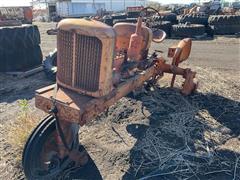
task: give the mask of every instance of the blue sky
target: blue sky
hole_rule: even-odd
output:
[[[166,4],[177,3],[181,3],[188,4],[194,1],[192,0],[150,0],[152,1],[161,2],[159,3]]]
[[[0,6],[21,6],[21,5],[23,6],[31,4],[28,2],[31,2],[31,0],[0,0]],[[193,0],[150,0],[153,1],[159,2],[164,4],[173,3],[185,3],[185,4],[195,1]],[[232,1],[234,0],[230,0],[228,1]]]
[[[23,5],[21,6],[29,5],[29,2],[31,2],[31,0],[0,0],[0,6],[16,6]],[[153,0],[151,1],[156,1],[162,3],[184,3],[182,2],[187,3],[192,2],[192,0]]]

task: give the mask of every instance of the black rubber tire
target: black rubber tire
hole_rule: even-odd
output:
[[[39,45],[37,45],[33,47],[14,49],[8,48],[9,47],[4,47],[4,49],[0,49],[0,72],[20,71],[25,71],[38,66],[42,64],[42,53],[41,49]]]
[[[161,22],[155,22],[153,26],[152,27],[152,28],[157,29],[163,30],[167,35],[167,37],[171,37],[172,25],[170,21],[161,21],[163,22],[159,21]]]
[[[103,22],[108,25],[111,26],[113,26],[113,20],[111,19],[105,19]]]
[[[187,14],[189,15],[185,15],[181,17],[180,16],[179,23],[184,23],[188,22],[192,24],[201,24],[207,26],[208,24],[208,15],[192,14]]]
[[[0,49],[8,48],[12,49],[27,48],[35,46],[40,44],[41,43],[39,30],[37,26],[35,25],[22,25],[24,26],[8,27],[0,27]]]
[[[175,13],[172,13],[168,14],[162,17],[164,18],[161,20],[165,21],[169,21],[173,24],[177,24],[178,23],[177,19],[177,15]]]
[[[108,25],[111,26],[113,26],[113,20],[111,16],[104,16],[103,18],[103,22]]]
[[[172,28],[172,34],[176,37],[192,37],[204,35],[205,31],[205,27],[204,25],[196,24],[184,25],[186,24],[180,24],[178,25],[173,25]]]
[[[211,25],[239,25],[240,23],[240,15],[214,15],[210,16],[208,20],[210,26]]]
[[[118,19],[126,19],[127,17],[128,16],[124,13],[122,14],[114,14],[111,16],[113,20]]]
[[[46,31],[48,35],[57,35],[57,31],[58,33],[57,29],[49,29]]]
[[[33,168],[38,165],[37,164],[36,158],[40,156],[41,150],[41,148],[46,140],[48,139],[49,135],[55,131],[56,130],[55,119],[56,118],[51,117],[43,120],[32,133],[27,141],[27,142],[24,148],[23,158],[23,167],[25,175],[29,180],[40,179],[50,179],[57,176],[56,175],[60,172],[56,172],[56,174],[52,174],[52,175],[47,177],[43,177],[39,178],[34,176]]]
[[[173,24],[177,24],[178,23],[177,19],[177,15],[174,13],[170,13],[162,16],[155,16],[153,17],[154,21],[168,21],[172,23]]]
[[[209,26],[204,27],[206,28],[205,31],[206,32],[208,36],[213,38],[214,36],[214,31],[213,27],[212,27],[208,25]]]
[[[41,64],[42,62],[42,54],[41,49],[39,45],[41,41],[40,40],[40,34],[37,26],[33,25],[23,25],[25,26],[4,27],[0,27],[0,70],[1,72],[12,71],[23,71],[37,66]]]
[[[140,15],[140,11],[135,11],[137,12],[128,12],[127,15],[128,18],[138,18]]]
[[[238,25],[216,25],[213,27],[214,31],[214,34],[219,35],[233,35],[240,32],[240,24]]]
[[[43,59],[43,65],[44,71],[48,79],[53,80],[51,81],[56,81],[57,65],[57,50],[55,50],[46,57],[44,61]]]
[[[137,18],[127,18],[125,19],[119,19],[113,20],[113,25],[116,25],[114,24],[124,22],[129,23],[136,23],[137,22]]]
[[[230,35],[235,34],[240,32],[240,16],[238,15],[212,15],[214,16],[210,16],[208,20],[209,24],[211,25],[214,30],[214,34],[219,35]]]
[[[38,132],[50,122],[55,118],[51,115],[49,115],[45,117],[37,126],[31,133],[26,142],[23,150],[22,157],[22,164],[23,168],[25,166],[27,154],[26,154],[28,150],[29,146],[28,146],[31,142],[33,138],[33,136],[34,138],[37,132]]]

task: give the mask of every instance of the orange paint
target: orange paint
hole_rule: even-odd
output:
[[[143,37],[141,33],[142,29],[142,17],[139,17],[138,20],[136,28],[136,32],[135,33],[131,35],[129,46],[127,54],[129,59],[132,60],[139,61],[141,58],[141,52],[143,40]]]

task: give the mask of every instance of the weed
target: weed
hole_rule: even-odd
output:
[[[21,152],[22,152],[25,142],[26,144],[27,139],[34,127],[36,127],[36,126],[39,121],[37,116],[33,113],[29,107],[29,104],[27,100],[25,99],[18,101],[18,105],[20,110],[18,114],[17,113],[17,117],[16,121],[15,121],[9,125],[8,130],[8,141],[16,151]],[[18,154],[16,160],[20,162],[22,153],[16,153]]]

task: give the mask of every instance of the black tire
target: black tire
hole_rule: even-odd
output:
[[[34,168],[39,166],[38,161],[40,160],[37,160],[40,156],[44,143],[46,142],[48,138],[56,129],[55,122],[55,118],[51,117],[51,118],[44,119],[44,123],[43,121],[33,132],[27,142],[24,148],[23,161],[23,167],[25,175],[29,180],[40,179],[50,179],[57,176],[56,175],[61,171],[55,171],[57,172],[44,177],[44,175],[36,177],[36,175],[34,171]]]
[[[104,16],[103,18],[103,22],[108,25],[111,26],[113,26],[113,20],[111,16]]]
[[[57,31],[58,33],[57,29],[50,29],[46,31],[48,35],[57,35]]]
[[[214,31],[214,34],[219,35],[233,35],[240,32],[240,24],[238,25],[216,25],[213,27]]]
[[[192,24],[201,24],[207,26],[208,24],[208,15],[192,14],[187,14],[189,15],[185,15],[181,17],[180,16],[179,22],[182,23],[186,23],[188,22]]]
[[[51,115],[49,115],[43,119],[31,133],[26,142],[23,150],[22,157],[22,166],[24,167],[26,162],[27,154],[26,154],[29,149],[28,150],[29,146],[28,147],[29,143],[33,140],[33,137],[35,137],[37,133],[53,120],[55,118]]]
[[[174,13],[169,13],[171,14],[164,15],[162,20],[165,21],[169,21],[173,24],[177,24],[178,23],[177,19],[177,15]]]
[[[47,56],[45,60],[43,60],[43,65],[44,71],[48,79],[53,80],[51,81],[56,81],[57,65],[57,50],[54,51]]]
[[[167,35],[167,37],[171,37],[172,26],[171,22],[167,21],[161,21],[163,22],[159,21],[161,22],[155,22],[153,26],[151,27],[154,29],[159,29],[165,31],[165,32]]]
[[[0,49],[3,49],[7,47],[12,49],[27,48],[35,46],[40,44],[41,42],[40,38],[40,34],[37,26],[33,25],[22,25],[24,26],[8,27],[4,27],[0,28]]]
[[[196,24],[184,25],[186,24],[181,24],[179,25],[173,25],[172,28],[172,34],[176,37],[192,37],[204,35],[205,31],[205,27],[204,25]]]
[[[38,66],[42,64],[42,53],[41,49],[39,45],[37,45],[33,47],[14,49],[9,48],[11,47],[4,47],[4,49],[0,49],[0,72],[19,71],[25,71]]]
[[[113,25],[116,25],[114,24],[124,22],[127,23],[136,23],[137,22],[137,18],[128,18],[126,19],[119,19],[113,20]]]
[[[27,179],[33,180],[38,179],[51,179],[56,177],[60,173],[64,170],[70,165],[74,163],[71,159],[67,156],[62,159],[58,158],[58,146],[56,142],[56,137],[57,133],[56,126],[56,118],[50,115],[41,122],[34,130],[27,141],[23,151],[22,162],[23,167],[25,175],[26,175]],[[77,150],[81,151],[81,147],[79,144],[78,136],[75,132],[71,142],[71,146],[72,150]]]
[[[36,66],[40,65],[42,61],[42,54],[41,49],[39,45],[41,41],[40,40],[40,34],[37,26],[31,25],[23,25],[25,26],[7,27],[0,27],[0,71],[4,72],[9,71],[20,71],[27,70]]]
[[[206,32],[208,36],[213,38],[214,36],[214,31],[213,27],[212,27],[208,25],[207,27],[206,25],[206,29],[205,32]]]
[[[177,15],[174,13],[170,13],[162,16],[155,16],[153,17],[154,21],[168,21],[172,23],[173,24],[177,24],[178,23],[177,19]]]
[[[127,17],[127,15],[125,14],[114,14],[111,16],[113,20],[118,19],[126,19]]]
[[[214,16],[210,16],[208,20],[209,24],[211,25],[214,30],[214,34],[219,35],[228,35],[235,34],[240,32],[240,16],[238,15],[212,15]]]
[[[208,20],[210,26],[211,25],[239,25],[240,23],[240,15],[214,15],[210,16]]]
[[[140,15],[140,11],[135,11],[137,12],[128,12],[127,15],[128,18],[138,18]]]

